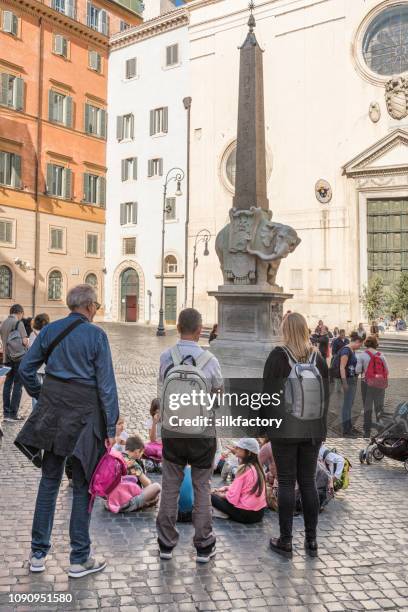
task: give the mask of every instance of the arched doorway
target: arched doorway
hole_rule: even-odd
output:
[[[136,271],[132,268],[127,268],[121,273],[120,280],[120,320],[126,322],[137,322],[139,315],[138,300],[139,302],[139,277]]]

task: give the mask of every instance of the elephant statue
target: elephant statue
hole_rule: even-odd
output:
[[[230,213],[231,222],[222,229],[217,236],[215,248],[220,261],[225,284],[267,284],[275,286],[277,272],[281,261],[294,251],[301,241],[294,229],[290,226],[275,222],[270,219],[270,214],[266,214],[259,209],[251,208],[252,214],[251,224],[247,223],[246,246],[242,243],[242,230],[240,236],[240,248],[230,248],[237,243],[234,236],[237,225],[234,218],[244,213],[236,212]],[[248,221],[249,214],[245,212]]]

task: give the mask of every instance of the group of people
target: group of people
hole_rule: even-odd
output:
[[[107,448],[123,465],[126,473],[120,480],[120,489],[113,489],[105,500],[105,507],[112,512],[122,511],[131,512],[159,502],[156,524],[159,557],[164,560],[171,559],[178,542],[177,520],[191,518],[194,526],[194,542],[197,562],[206,563],[216,554],[216,537],[213,527],[213,513],[244,523],[261,521],[267,504],[267,462],[262,455],[266,440],[261,445],[255,438],[241,438],[231,449],[237,463],[232,481],[212,490],[211,483],[218,447],[215,429],[205,436],[188,437],[168,436],[163,428],[160,399],[152,401],[148,423],[149,439],[146,443],[138,433],[129,434],[120,415],[117,391],[108,338],[102,328],[91,324],[99,307],[94,289],[88,285],[79,285],[68,292],[67,303],[70,313],[67,317],[44,325],[27,351],[26,331],[19,325],[23,312],[13,306],[8,329],[19,329],[24,349],[12,376],[20,382],[37,404],[16,437],[15,444],[42,472],[33,519],[31,549],[29,563],[31,572],[44,572],[50,547],[57,498],[67,458],[69,458],[73,493],[70,527],[71,554],[68,575],[74,579],[103,570],[107,561],[92,556],[89,531],[90,483]],[[312,343],[305,318],[300,313],[287,313],[282,322],[282,346],[275,347],[266,360],[263,376],[264,393],[280,395],[281,401],[274,414],[284,418],[284,427],[278,438],[267,427],[265,432],[276,469],[280,536],[270,539],[270,550],[286,557],[292,557],[292,529],[297,495],[301,502],[305,525],[305,552],[312,557],[318,555],[317,526],[321,504],[316,483],[318,463],[322,458],[322,445],[326,437],[326,423],[329,400],[329,369],[327,361]],[[179,314],[177,327],[180,337],[176,345],[163,352],[160,358],[159,377],[163,386],[175,365],[175,354],[183,365],[201,363],[201,370],[213,394],[223,389],[223,377],[218,359],[199,345],[202,326],[201,314],[190,307]],[[317,369],[322,391],[321,411],[312,420],[302,420],[285,410],[285,383],[293,369],[293,364],[312,365]],[[351,355],[358,346],[354,335],[348,344],[350,355],[341,367],[346,376],[354,368]],[[148,472],[162,471],[161,486],[149,478]],[[38,373],[45,364],[45,375],[41,381]],[[6,330],[2,346],[9,344]],[[262,407],[263,416],[268,416],[268,407]],[[10,414],[10,405],[5,403],[6,414]]]

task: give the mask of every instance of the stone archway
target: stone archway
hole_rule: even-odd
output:
[[[145,322],[145,277],[142,268],[137,262],[129,260],[125,260],[118,265],[114,273],[113,278],[112,313],[112,319],[115,321],[125,321],[130,318],[134,320],[129,322]],[[128,298],[128,308],[130,308],[126,316],[126,293],[124,294],[123,290],[129,291],[128,296],[137,296],[136,305],[136,319],[134,316],[134,300],[132,297]],[[137,293],[131,291],[135,288],[135,280],[137,276]],[[121,302],[124,298],[125,302]]]

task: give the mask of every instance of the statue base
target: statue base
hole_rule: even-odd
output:
[[[263,285],[222,285],[215,291],[209,292],[210,296],[215,297],[218,303],[218,337],[211,344],[210,350],[219,360],[224,378],[262,378],[265,362],[271,350],[280,340],[279,333],[283,312],[283,303],[294,295],[284,293],[278,286]]]

